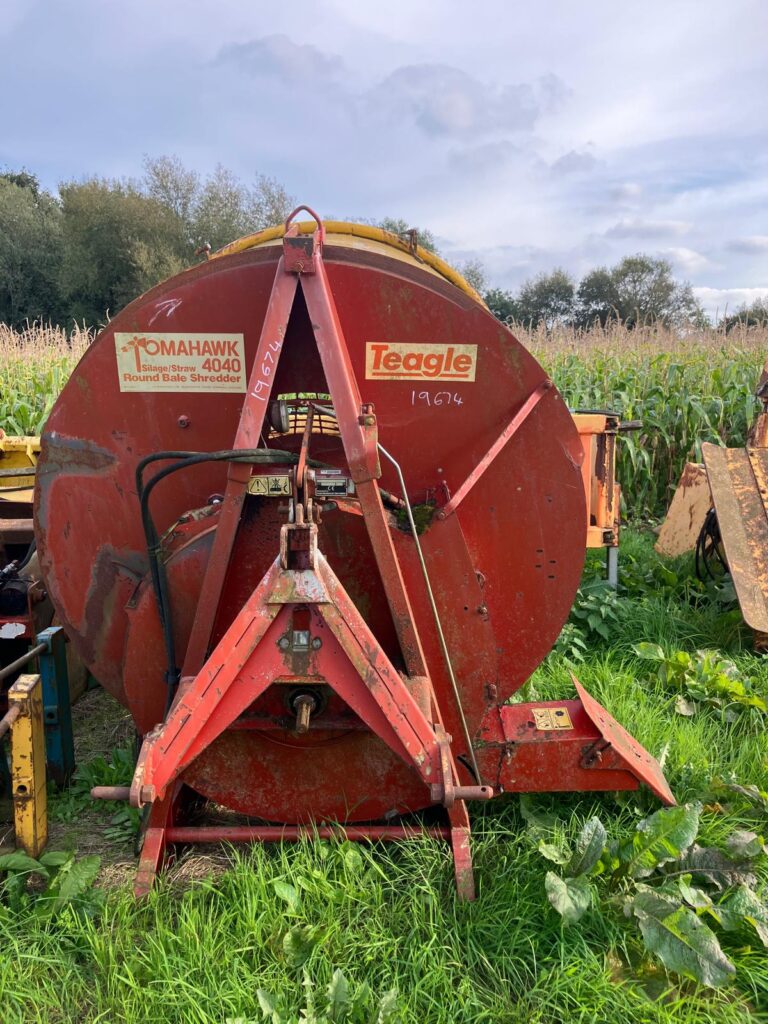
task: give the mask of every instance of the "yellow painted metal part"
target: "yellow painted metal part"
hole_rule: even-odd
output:
[[[41,676],[29,674],[20,676],[8,691],[9,709],[17,705],[21,712],[11,728],[11,773],[16,843],[31,857],[38,857],[47,843],[46,757]]]
[[[7,501],[31,503],[34,485],[34,469],[40,449],[40,438],[35,436],[9,436],[0,429],[0,488],[8,487],[14,489],[6,492],[0,491],[0,501]],[[4,476],[2,471],[23,469],[28,467],[32,470],[29,476]]]
[[[412,245],[398,235],[374,226],[349,222],[331,220],[323,222],[327,245],[337,244],[374,251],[380,251],[389,256],[394,256],[427,269],[453,284],[479,304],[485,307],[483,299],[461,274],[438,256],[419,245]],[[210,260],[271,244],[278,244],[285,232],[285,226],[280,224],[233,241],[210,255]],[[296,224],[300,234],[310,234],[316,230],[316,223],[312,221],[301,221]]]

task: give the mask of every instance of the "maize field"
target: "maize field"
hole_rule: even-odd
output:
[[[706,441],[743,445],[758,408],[754,391],[768,348],[768,327],[735,329],[727,335],[715,328],[683,337],[668,328],[643,327],[632,330],[618,324],[581,333],[567,328],[530,331],[516,324],[512,330],[550,373],[573,410],[610,409],[626,420],[642,420],[643,430],[622,435],[618,459],[618,478],[624,493],[625,513],[633,517],[662,516],[686,461],[700,461],[701,444]],[[0,427],[10,434],[36,434],[41,431],[50,408],[73,367],[94,336],[93,330],[77,327],[71,332],[59,327],[34,325],[19,333],[0,324]]]

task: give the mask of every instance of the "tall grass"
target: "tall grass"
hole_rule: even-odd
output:
[[[533,352],[554,379],[572,409],[611,409],[627,420],[642,420],[642,432],[623,435],[619,451],[618,474],[629,513],[659,515],[664,511],[686,460],[699,460],[702,442],[708,441],[742,445],[759,407],[753,393],[768,350],[768,327],[734,329],[727,335],[714,327],[685,336],[664,327],[644,326],[632,331],[618,324],[583,332],[565,328],[528,330],[520,324],[512,326],[517,337]],[[94,336],[92,331],[80,327],[69,333],[58,327],[34,325],[18,333],[0,324],[0,427],[11,433],[38,433],[69,372]]]

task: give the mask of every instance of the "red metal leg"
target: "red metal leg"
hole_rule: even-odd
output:
[[[176,810],[180,797],[180,787],[177,787],[162,800],[156,802],[151,806],[134,883],[134,893],[137,898],[147,896],[165,862],[168,845],[168,832],[174,823]]]
[[[471,834],[469,817],[465,803],[457,801],[449,812],[450,832],[450,838],[454,862],[454,869],[457,891],[459,899],[465,901],[473,901],[476,895],[471,848]]]

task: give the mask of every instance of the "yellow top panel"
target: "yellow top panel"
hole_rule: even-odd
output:
[[[398,235],[370,225],[331,220],[323,222],[326,244],[339,245],[371,252],[375,252],[416,265],[448,281],[481,305],[485,306],[482,297],[456,270],[435,254],[419,245],[413,246]],[[285,226],[281,224],[236,240],[211,254],[212,259],[241,252],[256,247],[279,244],[285,232]],[[316,223],[312,221],[295,222],[300,233],[309,234],[316,230]]]

